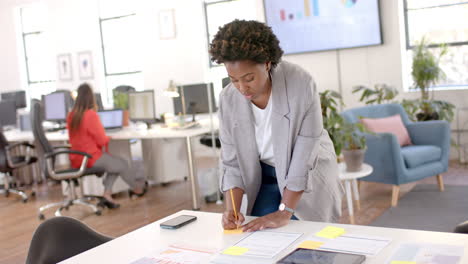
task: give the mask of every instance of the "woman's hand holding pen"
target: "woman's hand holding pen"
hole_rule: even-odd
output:
[[[242,213],[236,211],[238,219],[236,221],[236,218],[234,210],[228,210],[223,213],[222,221],[223,227],[223,228],[227,230],[228,229],[236,229],[241,226],[245,219]]]

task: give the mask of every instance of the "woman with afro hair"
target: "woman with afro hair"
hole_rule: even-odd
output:
[[[281,60],[283,52],[276,37],[269,26],[256,21],[235,20],[220,28],[209,47],[211,59],[217,63],[223,63],[232,82],[221,92],[219,107],[222,172],[219,188],[225,193],[226,206],[222,222],[224,229],[234,229],[244,223],[244,215],[239,213],[244,193],[247,199],[247,215],[260,216],[254,220],[242,226],[243,231],[248,232],[287,225],[291,219],[332,222],[337,221],[341,213],[341,199],[343,192],[338,176],[338,169],[333,144],[327,132],[323,127],[320,103],[315,83],[311,75],[298,66]]]

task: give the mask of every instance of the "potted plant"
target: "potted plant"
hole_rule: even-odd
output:
[[[355,172],[361,170],[362,165],[364,161],[364,157],[366,149],[366,141],[365,137],[363,133],[367,132],[363,124],[359,123],[352,123],[344,121],[341,126],[339,130],[338,136],[338,140],[342,143],[343,149],[343,155],[346,166],[346,170],[349,172]]]
[[[124,92],[120,92],[116,90],[113,90],[113,96],[114,108],[118,108],[123,109],[123,126],[127,126],[129,125],[129,121],[128,102],[128,94]]]
[[[375,84],[373,88],[370,88],[362,85],[354,86],[352,92],[353,93],[361,93],[360,102],[364,102],[367,105],[386,103],[392,102],[394,98],[398,95],[398,91],[393,87],[386,84]]]
[[[420,90],[422,96],[418,99],[412,100],[404,100],[402,104],[412,120],[422,121],[433,120],[443,120],[452,121],[453,117],[454,105],[448,102],[439,100],[434,100],[429,94],[429,90],[432,85],[436,84],[439,80],[445,76],[444,71],[439,67],[440,60],[447,52],[447,45],[440,45],[440,52],[437,56],[430,51],[426,39],[423,37],[416,47],[413,54],[412,71],[411,73],[414,83],[413,87]]]
[[[338,107],[343,105],[342,97],[338,92],[330,90],[326,90],[323,92],[319,93],[321,106],[323,123],[323,127],[327,130],[332,141],[334,145],[335,152],[338,157],[341,153],[342,143],[338,138],[338,132],[343,121],[343,117],[338,113]]]

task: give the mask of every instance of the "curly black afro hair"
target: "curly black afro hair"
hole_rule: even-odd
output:
[[[255,21],[237,20],[237,19],[219,28],[219,30],[211,43],[209,51],[211,56],[211,60],[217,63],[222,63],[231,61],[250,60],[259,63],[271,62],[272,68],[274,68],[280,62],[283,51],[279,45],[279,41],[272,31],[270,27],[261,22]]]

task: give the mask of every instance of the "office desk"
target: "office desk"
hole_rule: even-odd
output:
[[[234,235],[224,235],[221,224],[221,214],[189,211],[184,210],[138,229],[104,244],[62,262],[64,264],[108,263],[119,264],[127,264],[146,256],[165,247],[176,243],[201,249],[211,248],[220,251],[232,245],[248,234]],[[392,242],[376,256],[367,258],[365,264],[384,264],[401,242],[431,243],[464,246],[464,255],[460,263],[468,263],[468,236],[463,234],[446,233],[374,227],[350,225],[333,224],[333,225],[345,228],[347,232],[365,235],[391,238]],[[277,229],[274,231],[295,232],[304,234],[288,248],[279,254],[271,263],[274,263],[290,252],[309,235],[317,232],[329,224],[325,223],[304,221],[291,221],[289,225]],[[159,223],[181,214],[195,215],[198,219],[194,222],[177,230],[167,230],[159,228]]]
[[[192,143],[192,137],[199,136],[211,132],[210,121],[206,119],[199,121],[200,125],[201,126],[188,129],[180,130],[164,127],[160,125],[155,125],[150,129],[125,128],[121,130],[113,132],[107,132],[107,135],[111,137],[112,141],[124,141],[128,142],[129,139],[161,139],[174,138],[184,139],[186,144],[187,159],[187,163],[189,170],[189,178],[191,183],[192,203],[192,208],[197,211],[200,207],[199,202],[199,189],[195,166],[193,158]],[[23,141],[27,141],[32,142],[34,138],[32,132],[26,132],[14,130],[10,130],[5,133],[7,140],[12,142]],[[51,141],[68,141],[68,134],[64,131],[59,131],[57,132],[50,132],[46,133],[46,137]],[[217,120],[214,120],[214,129],[218,128]]]

